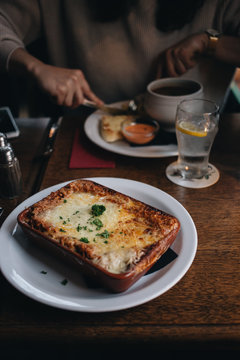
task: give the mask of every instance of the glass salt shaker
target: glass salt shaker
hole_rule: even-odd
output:
[[[18,159],[17,159],[11,146],[8,142],[6,136],[2,133],[0,133],[0,197],[12,199],[20,195],[22,190],[22,177]]]

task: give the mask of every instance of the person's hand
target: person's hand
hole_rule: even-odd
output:
[[[59,105],[68,107],[75,108],[82,104],[85,98],[86,98],[95,102],[99,105],[103,104],[102,100],[97,97],[92,91],[82,71],[77,69],[70,69],[62,68],[44,64],[39,62],[32,73],[32,74],[38,85],[44,92],[48,94],[51,100],[55,103]]]
[[[180,42],[169,48],[165,51],[159,55],[157,69],[157,77],[166,77],[164,76],[176,77],[181,75],[185,73],[190,69],[194,67],[198,62],[201,56],[206,52],[208,44],[208,38],[206,33],[192,35]]]
[[[17,75],[29,77],[35,81],[38,85],[50,98],[56,104],[68,107],[75,108],[82,104],[83,104],[85,98],[94,102],[98,105],[102,105],[103,101],[96,96],[92,91],[82,71],[78,69],[68,69],[45,64],[22,48],[17,48],[11,55],[9,60],[8,69],[9,72]]]

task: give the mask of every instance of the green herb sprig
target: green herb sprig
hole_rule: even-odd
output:
[[[99,216],[103,214],[103,213],[106,209],[104,205],[102,205],[94,204],[91,209],[91,214],[95,216]]]
[[[108,230],[105,229],[102,233],[95,234],[97,235],[95,236],[100,236],[106,239],[109,238],[110,234],[109,234]]]

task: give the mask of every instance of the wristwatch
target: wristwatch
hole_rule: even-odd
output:
[[[214,29],[208,29],[204,32],[208,35],[209,43],[208,41],[207,53],[211,55],[212,54],[214,54],[219,38],[221,35],[222,34],[218,31]]]

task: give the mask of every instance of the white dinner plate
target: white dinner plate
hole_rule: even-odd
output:
[[[102,288],[89,287],[76,270],[62,263],[51,255],[45,253],[28,240],[17,223],[17,215],[27,207],[68,183],[62,183],[43,190],[24,201],[7,217],[0,230],[0,264],[2,273],[14,287],[27,296],[39,302],[63,309],[86,312],[102,312],[113,311],[130,308],[147,302],[159,296],[171,288],[182,278],[189,268],[195,256],[197,245],[197,232],[192,218],[183,206],[175,199],[166,193],[152,186],[136,181],[119,178],[106,178],[100,177],[90,179],[142,201],[177,217],[181,224],[181,229],[171,248],[178,256],[171,262],[161,269],[144,276],[125,292],[117,294],[110,293]]]
[[[120,140],[110,143],[104,141],[100,133],[100,120],[104,113],[103,111],[97,110],[88,117],[85,122],[84,126],[84,130],[88,138],[94,143],[104,149],[112,152],[124,155],[136,157],[151,158],[157,158],[175,156],[178,154],[177,146],[176,144],[158,145],[132,146],[128,142],[124,140]],[[120,107],[125,102],[120,102],[112,104],[115,107]]]

